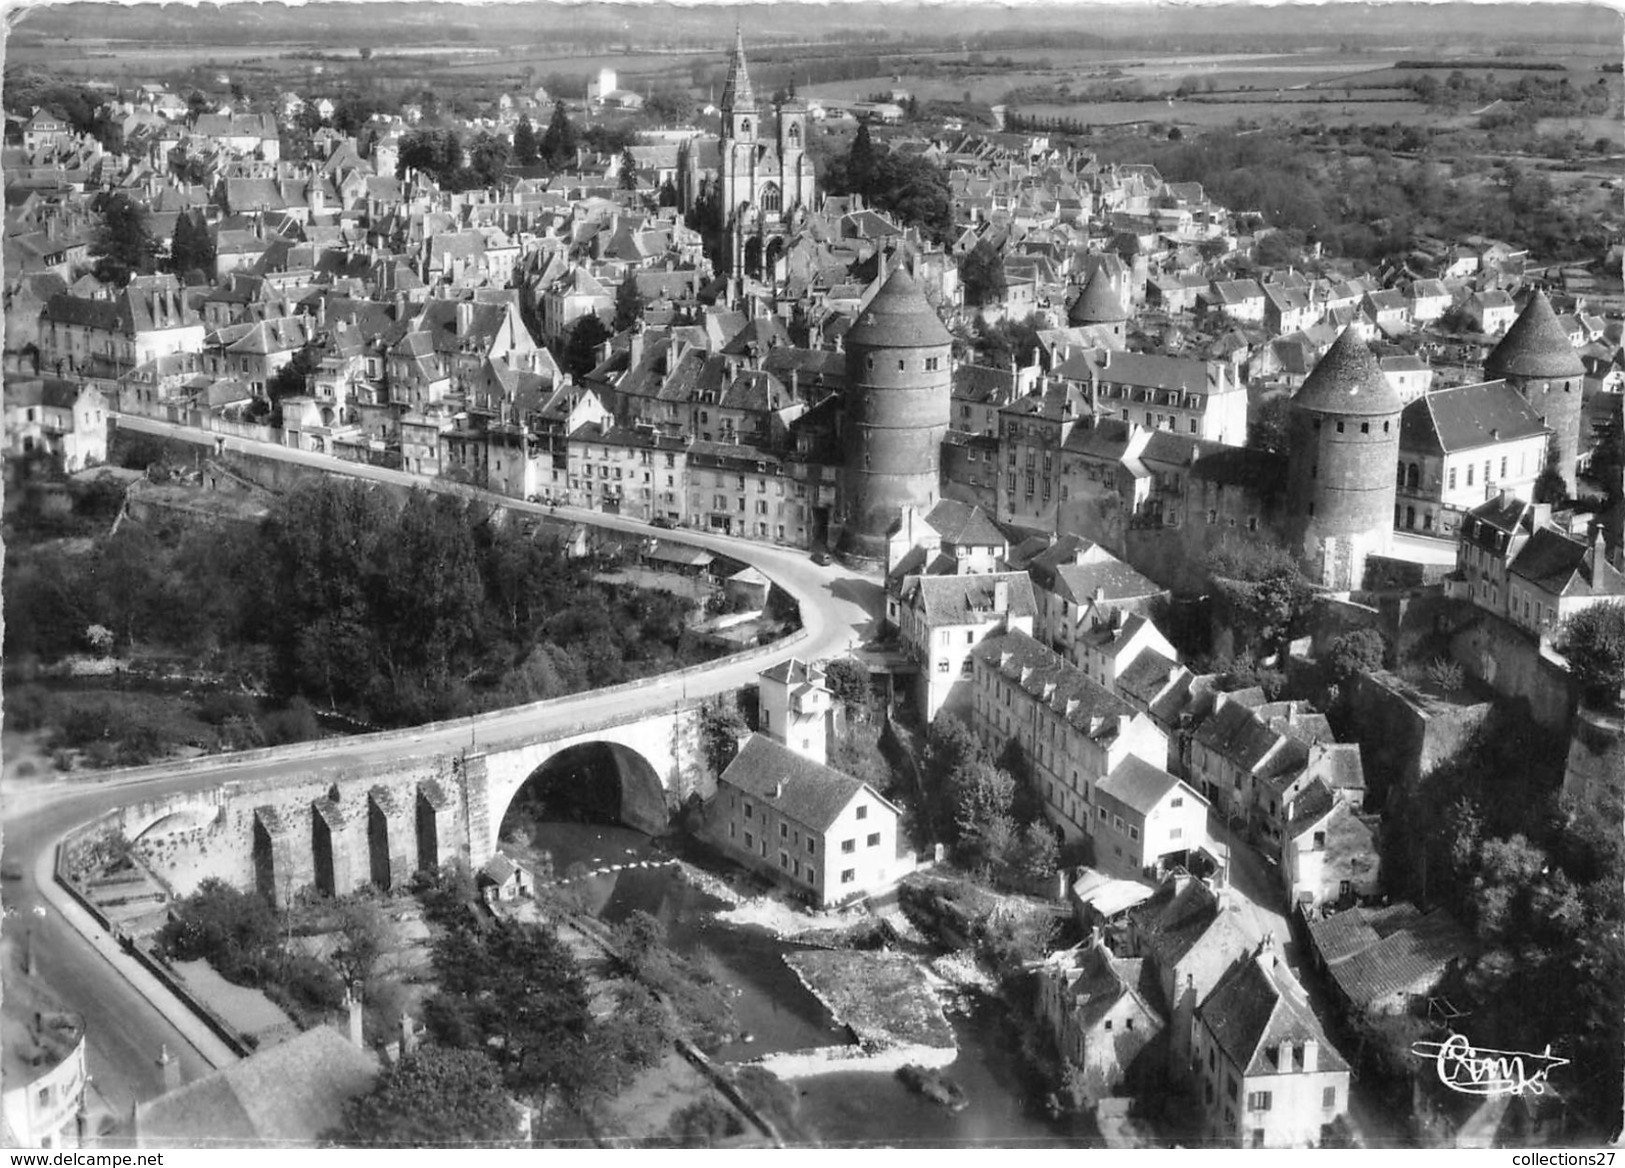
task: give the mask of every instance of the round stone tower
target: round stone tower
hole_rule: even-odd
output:
[[[885,534],[906,503],[926,512],[939,500],[940,450],[950,419],[951,336],[909,274],[899,267],[888,279],[845,336],[846,388],[842,437],[845,459],[840,513],[844,521],[838,549],[844,554],[878,561],[884,557]]]
[[[1485,360],[1486,378],[1503,380],[1517,390],[1551,429],[1554,463],[1571,495],[1574,491],[1580,429],[1584,366],[1543,292],[1536,291],[1511,327]]]
[[[1067,317],[1069,326],[1098,326],[1109,330],[1115,340],[1122,342],[1129,314],[1115,291],[1104,265],[1100,265],[1072,303]]]
[[[1290,403],[1289,426],[1288,514],[1291,548],[1309,579],[1329,588],[1348,591],[1362,586],[1366,556],[1386,551],[1392,531],[1402,403],[1367,346],[1351,327],[1342,333],[1310,373]]]

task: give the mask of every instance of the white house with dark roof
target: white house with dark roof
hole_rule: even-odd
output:
[[[1607,561],[1603,532],[1600,527],[1592,543],[1570,537],[1553,526],[1536,530],[1508,567],[1505,616],[1522,629],[1540,638],[1552,635],[1563,620],[1594,605],[1625,600],[1625,574]]]
[[[827,744],[834,701],[823,670],[798,658],[791,658],[758,674],[758,710],[762,732],[793,751],[819,764],[826,763]]]
[[[1395,499],[1395,529],[1455,539],[1465,513],[1504,489],[1527,498],[1532,495],[1534,483],[1544,469],[1551,430],[1524,398],[1509,383],[1499,380],[1434,390],[1410,402],[1402,411]]]
[[[1200,1090],[1204,1134],[1218,1146],[1261,1148],[1319,1147],[1325,1139],[1325,1128],[1349,1109],[1349,1066],[1325,1034],[1289,968],[1270,952],[1244,957],[1230,969],[1196,1010],[1193,1053]]]
[[[919,667],[918,699],[922,716],[928,723],[943,708],[966,709],[971,703],[972,650],[989,635],[1012,630],[1033,633],[1036,605],[1031,581],[1026,573],[1007,572],[986,574],[942,576],[922,575],[905,578],[899,593],[899,628],[903,646]]]
[[[1153,763],[1130,754],[1092,788],[1093,815],[1089,827],[1094,843],[1096,867],[1110,874],[1128,878],[1159,871],[1170,863],[1182,860],[1187,852],[1206,848],[1208,802],[1192,788]]]
[[[1373,823],[1360,816],[1356,808],[1317,778],[1288,804],[1288,817],[1283,834],[1281,873],[1290,904],[1308,909],[1324,904],[1347,904],[1350,900],[1373,896],[1380,891],[1380,854]]]
[[[772,878],[822,908],[881,892],[914,868],[914,854],[904,848],[899,832],[899,810],[866,783],[797,754],[762,734],[753,734],[718,780],[708,825],[711,838],[728,856]]]

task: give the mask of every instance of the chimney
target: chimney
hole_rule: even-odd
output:
[[[183,1078],[179,1060],[170,1054],[167,1048],[167,1044],[162,1044],[157,1062],[161,1072],[162,1086],[162,1093],[167,1094],[176,1090],[183,1085]]]
[[[772,798],[777,799],[782,798],[785,784],[782,779],[775,781]]]
[[[1301,1069],[1306,1073],[1311,1073],[1318,1070],[1318,1041],[1311,1038],[1304,1041],[1301,1048]]]
[[[993,606],[995,613],[1004,614],[1008,612],[1009,602],[1009,586],[1008,581],[1000,580],[994,583],[993,596]]]
[[[633,326],[629,339],[628,369],[635,369],[641,365],[644,353],[644,338],[642,329]]]
[[[1599,525],[1593,542],[1590,578],[1590,583],[1593,589],[1601,589],[1604,569],[1607,564],[1606,549],[1603,529]]]

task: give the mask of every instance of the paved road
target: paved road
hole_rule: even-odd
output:
[[[0,813],[8,869],[16,861],[23,874],[3,886],[4,901],[24,911],[6,916],[6,936],[19,943],[37,905],[48,912],[33,939],[41,978],[64,1003],[86,1017],[91,1071],[103,1093],[125,1112],[131,1099],[158,1095],[161,1085],[155,1059],[161,1043],[177,1054],[189,1081],[231,1057],[188,1017],[178,1017],[179,1030],[153,1002],[174,1005],[91,927],[82,933],[72,925],[86,919],[49,881],[52,844],[69,828],[125,803],[283,773],[289,768],[340,767],[460,750],[474,738],[482,748],[555,734],[589,723],[731,691],[754,680],[760,670],[791,655],[816,660],[839,655],[864,638],[881,608],[881,585],[837,565],[815,566],[804,552],[687,530],[657,532],[638,521],[559,507],[556,515],[612,529],[681,540],[753,565],[784,587],[799,602],[806,636],[745,663],[722,663],[698,673],[657,679],[637,689],[591,693],[412,731],[330,740],[293,764],[278,758],[222,759],[202,769],[180,772],[162,765],[94,776],[15,782],[0,790]],[[253,446],[256,453],[381,481],[421,486],[417,477],[284,448]],[[183,428],[142,420],[124,420],[130,428],[189,437]],[[507,500],[514,510],[546,514],[548,507]],[[248,449],[250,444],[231,440],[231,448]]]

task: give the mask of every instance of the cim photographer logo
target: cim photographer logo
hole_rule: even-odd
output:
[[[1553,1070],[1569,1064],[1569,1060],[1552,1054],[1550,1043],[1539,1053],[1475,1048],[1465,1036],[1452,1032],[1443,1042],[1419,1041],[1412,1044],[1411,1051],[1420,1058],[1433,1061],[1438,1079],[1447,1087],[1459,1093],[1482,1096],[1544,1094],[1548,1077]]]

